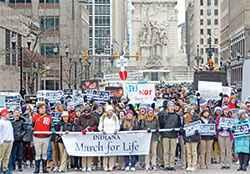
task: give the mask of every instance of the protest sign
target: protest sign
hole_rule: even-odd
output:
[[[87,100],[91,100],[96,102],[105,103],[109,101],[110,99],[110,93],[109,91],[93,90],[86,90],[86,92]]]
[[[195,131],[198,130],[198,133],[200,131],[200,127],[201,121],[199,121],[201,120],[197,121],[184,125],[184,128],[186,137],[188,137],[194,135],[195,135]]]
[[[123,95],[123,89],[124,88],[120,87],[107,86],[105,89],[105,91],[109,91],[110,92],[110,96],[112,99],[116,99],[116,100],[121,98]]]
[[[77,95],[79,96],[75,96],[72,98],[67,100],[67,106],[72,107],[70,106],[75,106],[80,105],[84,103],[84,99],[83,99],[82,95]]]
[[[212,136],[216,134],[216,128],[215,124],[211,123],[207,124],[200,124],[200,135],[207,136]]]
[[[222,93],[225,94],[226,94],[230,97],[231,96],[231,92],[232,88],[230,87],[222,86]]]
[[[64,94],[65,95],[73,95],[73,89],[65,89],[63,90]]]
[[[60,123],[59,122],[62,118],[62,112],[51,112],[48,114],[52,117],[54,124]]]
[[[249,124],[240,124],[236,125],[233,125],[232,128],[233,132],[233,136],[236,137],[249,136],[250,134],[250,129]]]
[[[0,95],[0,108],[4,108],[5,106],[5,96],[4,95]]]
[[[143,103],[150,103],[150,104],[154,102],[155,94],[155,85],[153,84],[127,84],[126,87],[127,94],[129,99],[132,104]]]
[[[83,92],[85,92],[85,90],[95,90],[93,89],[98,90],[99,90],[98,81],[99,80],[84,80],[86,81],[81,81],[81,87]]]
[[[111,134],[104,135],[104,134],[97,132],[93,134],[87,134],[83,136],[82,134],[73,134],[63,135],[62,138],[67,152],[70,156],[89,157],[87,156],[93,157],[93,156],[97,157],[102,156],[119,156],[142,155],[148,155],[149,151],[151,139],[152,134],[145,132],[133,132],[129,131],[129,132],[118,133],[117,135]]]
[[[9,110],[10,111],[14,111],[15,109],[19,110],[21,109],[20,102],[21,102],[20,98],[19,98],[15,96],[5,96],[5,108]]]
[[[225,130],[229,128],[231,129],[235,120],[234,118],[230,118],[220,117],[218,128],[221,129],[219,128],[223,128],[223,130]]]
[[[219,94],[222,92],[222,82],[215,82],[203,81],[199,81],[198,84],[198,89],[200,94],[202,98],[208,100],[208,99],[212,99],[219,100],[220,98]]]
[[[37,92],[37,97],[41,97],[48,100],[60,100],[63,96],[63,91],[56,91],[46,90],[42,90]]]

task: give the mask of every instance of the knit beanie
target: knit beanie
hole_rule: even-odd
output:
[[[133,111],[131,110],[127,110],[126,113],[127,116],[129,113],[133,115],[134,115]]]
[[[150,111],[154,111],[152,107],[148,107],[147,109],[147,113]]]
[[[80,108],[78,106],[75,110],[75,112],[79,111],[82,112]]]
[[[216,107],[214,110],[214,115],[219,109],[222,113],[222,109],[220,107]]]
[[[207,103],[208,102],[204,99],[200,99],[200,106],[205,106]]]
[[[112,110],[113,112],[114,108],[110,105],[107,105],[106,108],[106,112],[109,112],[107,111]]]
[[[21,110],[23,114],[28,110],[27,106],[23,106],[22,108],[21,106]]]
[[[103,110],[104,112],[104,106],[100,104],[99,105],[98,104],[96,108],[97,110],[100,106]]]
[[[241,109],[241,110],[238,111],[238,115],[240,118],[242,114],[246,113],[246,111]]]
[[[230,109],[226,106],[225,105],[222,109],[222,113],[225,111],[223,110],[228,110]]]
[[[189,113],[195,108],[191,106],[189,107],[188,108],[187,114],[188,113]]]
[[[193,99],[190,103],[190,105],[191,107],[194,103],[197,107],[197,104]]]
[[[169,101],[167,105],[168,108],[170,105],[174,105],[174,102],[170,101]]]
[[[189,107],[190,107],[190,105],[186,105],[183,107],[183,111],[184,110]]]

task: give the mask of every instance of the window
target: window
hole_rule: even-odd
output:
[[[211,29],[207,29],[207,35],[211,35]]]
[[[207,0],[207,5],[210,6],[211,6],[211,0]]]
[[[214,5],[217,6],[218,6],[218,0],[214,0]]]
[[[19,33],[18,35],[17,44],[18,48],[21,48],[22,46],[22,37]],[[18,52],[18,66],[20,66],[21,58],[21,54],[19,50]]]
[[[5,46],[6,50],[4,51],[6,51],[5,58],[5,65],[10,65],[10,30],[7,30],[6,28],[5,33]]]
[[[200,48],[200,54],[203,55],[204,53],[204,49],[202,48]]]
[[[57,30],[58,32],[59,28],[59,17],[41,17],[40,22],[40,26],[42,30]]]
[[[40,3],[59,3],[59,0],[40,0]]]
[[[31,3],[31,0],[9,0],[10,3],[26,3],[24,2],[28,3]]]
[[[204,44],[204,41],[202,37],[200,40],[200,44]]]
[[[200,6],[203,6],[203,0],[200,0]]]
[[[211,19],[207,19],[207,25],[211,25]]]
[[[15,45],[15,48],[12,48],[12,66],[16,66],[16,50],[18,49]],[[11,33],[16,35],[16,33],[14,32]]]
[[[59,48],[58,45],[54,45],[55,44],[50,45],[52,44],[48,45],[42,44],[41,43],[40,50],[41,55],[47,58],[53,58],[54,55],[53,48],[56,46]],[[59,54],[59,49],[58,51]]]
[[[217,25],[218,25],[218,19],[214,19],[214,24]]]
[[[211,9],[208,9],[207,11],[207,15],[210,16],[211,16]]]
[[[158,81],[159,80],[158,77],[158,72],[151,72],[151,81]]]
[[[214,44],[218,44],[218,38],[215,38],[214,40]]]
[[[210,43],[208,42],[210,42],[208,38],[207,41],[208,46]],[[211,45],[212,43],[212,37],[211,39]]]
[[[214,29],[214,34],[217,35],[219,34],[219,29],[217,28]]]
[[[204,34],[203,29],[200,29],[200,34],[203,35]]]
[[[218,16],[218,9],[215,9],[214,11],[214,15],[217,16]]]
[[[201,17],[203,14],[203,10],[201,8],[200,13]]]
[[[200,25],[203,25],[203,19],[200,19]]]

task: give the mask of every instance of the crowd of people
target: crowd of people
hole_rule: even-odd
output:
[[[249,123],[250,105],[250,101],[241,102],[238,94],[233,92],[230,96],[226,94],[221,94],[221,99],[216,101],[213,99],[206,100],[201,98],[199,93],[194,90],[192,86],[187,84],[173,85],[160,84],[156,86],[156,96],[155,101],[164,99],[163,106],[158,106],[154,103],[149,104],[145,103],[135,104],[130,104],[129,99],[124,96],[117,101],[113,100],[106,103],[86,102],[76,106],[67,106],[67,101],[71,96],[66,97],[62,103],[55,106],[53,112],[60,112],[62,117],[60,121],[55,123],[50,115],[51,109],[46,103],[38,103],[36,106],[38,112],[34,112],[32,107],[28,104],[23,104],[20,110],[14,110],[14,119],[10,121],[10,112],[6,109],[1,110],[0,129],[0,165],[3,173],[10,173],[15,170],[22,171],[28,167],[35,168],[33,173],[39,173],[41,164],[43,173],[49,173],[48,168],[55,172],[64,173],[70,168],[76,171],[90,172],[101,168],[105,171],[119,170],[132,171],[136,171],[136,163],[138,163],[137,169],[149,171],[150,170],[156,171],[160,169],[168,171],[176,171],[176,160],[180,159],[182,166],[182,170],[193,171],[197,169],[209,169],[212,163],[220,163],[221,169],[226,170],[230,169],[233,162],[239,161],[239,167],[238,171],[247,171],[250,156],[249,151],[250,137],[246,136],[234,138],[233,131],[229,128],[226,130],[218,127],[221,117],[231,118],[235,119],[234,124]],[[73,157],[68,155],[61,137],[63,135],[55,132],[65,132],[66,135],[72,132],[81,132],[83,136],[92,131],[101,132],[104,134],[111,133],[116,134],[120,131],[133,131],[135,130],[145,130],[152,135],[149,154],[145,156],[129,156],[97,157]],[[214,123],[216,126],[216,135],[200,135],[198,130],[191,136],[186,136],[184,126],[196,121],[200,120],[202,124],[207,124]],[[51,131],[53,134],[35,134],[34,131]],[[237,114],[232,114],[231,110],[238,108]],[[160,131],[160,129],[172,129],[172,131]]]

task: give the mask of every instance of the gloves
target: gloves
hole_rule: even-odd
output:
[[[105,136],[106,134],[106,133],[103,129],[102,132]]]
[[[116,136],[118,132],[117,128],[114,132],[114,133]]]
[[[69,133],[68,129],[66,132],[65,130],[65,134],[69,134]]]
[[[81,131],[83,135],[86,135],[86,131],[84,129]]]
[[[196,135],[199,134],[198,130],[195,130],[195,133]]]
[[[218,130],[222,132],[223,130],[223,128],[221,128]]]
[[[230,128],[227,128],[227,131],[230,131]]]
[[[151,129],[149,128],[147,128],[147,133],[151,133]]]
[[[94,130],[94,127],[89,127],[88,130],[90,132]]]
[[[159,129],[157,128],[155,132],[158,133],[159,133]]]

